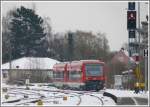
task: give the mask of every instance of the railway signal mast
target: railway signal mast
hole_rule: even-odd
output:
[[[129,49],[129,54],[130,58],[134,53],[137,53],[137,49],[138,45],[136,41],[136,18],[137,20],[136,16],[135,3],[136,2],[129,2],[128,4],[127,19],[127,25],[128,35]]]
[[[142,75],[140,69],[140,35],[139,33],[138,38],[136,34],[137,26],[136,27],[137,23],[136,24],[137,20],[137,13],[135,7],[135,5],[136,7],[135,2],[129,2],[128,5],[127,18],[127,22],[128,38],[129,48],[128,53],[129,51],[129,57],[133,57],[133,56],[135,57],[136,65],[135,71],[134,71],[136,75],[136,82],[140,85],[136,87],[141,88],[145,87],[144,86],[144,83],[141,82],[143,82]],[[138,3],[138,26],[140,29],[140,10],[139,7],[140,9],[139,5],[140,6]],[[130,65],[130,60],[129,62],[129,67]],[[129,68],[130,70],[130,67]],[[128,75],[129,77],[129,74]]]
[[[135,6],[135,2],[129,2],[128,4],[127,19],[127,23],[128,37],[128,47],[129,57],[131,57],[133,53],[135,53],[137,51],[136,46],[137,48],[136,44],[137,46],[136,41],[136,31],[135,33],[136,25],[136,15]],[[130,85],[129,82],[129,72],[128,73],[128,89]],[[129,69],[130,71],[130,59],[129,61]]]

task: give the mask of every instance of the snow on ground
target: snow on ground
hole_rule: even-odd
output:
[[[44,106],[45,105],[77,105],[79,102],[79,105],[102,105],[102,102],[96,97],[98,97],[102,100],[104,105],[116,105],[116,104],[111,98],[104,96],[103,95],[104,90],[99,92],[85,92],[84,95],[82,91],[80,91],[64,90],[58,89],[55,87],[53,87],[48,84],[39,83],[35,83],[31,84],[30,89],[31,90],[25,90],[26,86],[8,85],[4,83],[1,85],[8,88],[8,92],[2,93],[2,102],[10,101],[12,100],[23,99],[23,100],[20,101],[15,103],[9,103],[9,105],[16,105],[22,103],[21,105],[37,105],[37,103],[30,103],[31,101],[40,99],[41,96],[45,96],[43,99]],[[148,98],[148,91],[147,93],[143,92],[144,93],[135,94],[134,91],[126,90],[108,89],[106,89],[105,92],[109,92],[118,97],[133,97]],[[9,94],[10,97],[7,99],[5,99],[5,95],[8,94]],[[27,99],[24,99],[24,94],[25,95],[29,95]],[[66,102],[65,100],[64,102],[63,98],[65,95],[67,98]],[[4,103],[3,105],[8,105],[8,103]],[[91,94],[93,95],[95,96],[91,96]],[[15,93],[17,94],[12,94]]]
[[[37,83],[32,86],[30,86],[30,89],[34,89],[41,90],[41,89],[48,90],[56,90],[54,91],[58,90],[56,87],[48,86],[48,84]]]
[[[42,99],[43,103],[43,105],[53,106],[70,105],[79,105],[83,106],[92,105],[96,106],[103,105],[116,105],[116,104],[111,98],[104,96],[103,97],[103,92],[90,92],[86,91],[86,92],[81,91],[65,90],[58,89],[54,87],[50,86],[49,86],[46,84],[38,83],[40,84],[33,84],[32,86],[28,86],[30,87],[30,90],[25,90],[26,86],[9,85],[3,84],[3,87],[7,87],[8,88],[8,92],[3,92],[2,95],[2,102],[12,101],[15,100],[19,99],[21,100],[16,102],[10,103],[2,103],[2,105],[7,106],[5,105],[14,106],[18,106],[22,105],[24,106],[28,105],[33,106],[37,105],[37,102],[34,100],[37,100]],[[5,99],[5,95],[8,94],[9,96],[9,98],[7,99]],[[67,97],[67,100],[62,99],[65,97]],[[26,96],[25,95],[29,97],[27,98],[23,97]],[[40,97],[45,96],[42,98]]]
[[[7,93],[3,94],[2,99],[3,102],[6,102],[14,100],[18,100],[22,98],[24,98],[20,95],[12,95],[8,97],[10,98],[6,99],[5,100],[5,96],[8,94],[5,94]]]
[[[2,102],[4,102],[16,100],[20,99],[21,100],[16,102],[10,103],[3,103],[1,104],[5,106],[7,105],[11,105],[15,106],[24,105],[24,106],[28,105],[32,106],[37,105],[37,100],[41,99],[43,101],[43,105],[53,106],[70,105],[77,105],[86,106],[91,105],[91,106],[110,105],[116,105],[116,104],[113,99],[112,99],[109,97],[103,96],[103,91],[111,93],[114,95],[118,97],[133,97],[148,98],[148,91],[147,93],[143,92],[144,93],[135,94],[134,91],[126,90],[108,89],[99,91],[99,92],[82,91],[64,90],[58,89],[47,84],[39,83],[35,83],[28,87],[31,89],[27,90],[26,91],[26,86],[9,85],[5,84],[4,84],[1,86],[6,87],[8,88],[8,92],[3,92],[2,95]],[[5,96],[7,93],[9,96],[8,100],[7,98],[6,100]],[[67,100],[62,99],[66,96]],[[26,99],[25,96],[28,96]]]
[[[129,90],[124,90],[110,89],[106,89],[106,92],[108,92],[116,96],[117,97],[137,97],[144,98],[148,98],[149,92],[144,93],[146,92],[144,91],[137,94],[133,92],[135,91]]]

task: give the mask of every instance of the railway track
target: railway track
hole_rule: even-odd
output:
[[[104,103],[102,99],[102,98],[92,94],[88,94],[91,96],[97,98],[100,102],[101,105],[104,105]]]
[[[93,94],[94,91],[90,91],[76,92],[77,91],[73,92],[76,93],[80,95],[80,100],[78,104],[76,105],[80,105],[82,102],[82,98],[81,97],[85,95],[88,95],[95,98],[99,100],[100,105],[104,105],[104,102],[101,97],[94,95]],[[84,101],[84,100],[83,99],[83,101]]]
[[[29,103],[33,103],[33,104],[39,101],[39,99],[43,101],[44,103],[47,102],[53,102],[53,99],[58,99],[62,98],[61,99],[65,96],[67,96],[69,98],[74,98],[76,97],[78,99],[76,103],[74,104],[77,105],[82,105],[82,104],[84,101],[83,97],[88,95],[88,96],[98,99],[99,103],[99,105],[104,105],[104,103],[101,97],[100,97],[96,95],[93,94],[97,92],[91,91],[81,91],[65,90],[58,90],[42,89],[33,89],[27,90],[24,88],[10,88],[8,92],[8,94],[13,95],[17,95],[15,94],[22,95],[22,98],[19,99],[13,102],[14,101],[10,102],[2,102],[2,104],[6,104],[7,103],[17,105],[27,105]],[[46,96],[45,95],[40,93],[40,92],[44,93],[48,93],[48,92],[52,95]],[[99,92],[100,95],[103,92]],[[55,93],[55,95],[52,94]]]

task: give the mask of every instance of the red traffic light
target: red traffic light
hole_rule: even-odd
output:
[[[136,11],[127,11],[127,29],[136,29]]]
[[[135,56],[136,63],[137,62],[139,62],[139,56]]]
[[[136,11],[128,11],[127,16],[128,14],[128,20],[135,20],[136,18]]]
[[[142,60],[142,56],[139,56],[139,53],[134,53],[133,52],[132,57],[137,65],[138,64],[140,64],[138,63]]]

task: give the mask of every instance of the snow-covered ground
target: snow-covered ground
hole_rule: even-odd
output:
[[[97,106],[102,105],[116,105],[116,103],[110,98],[102,95],[104,91],[94,92],[86,91],[82,91],[64,90],[58,89],[54,87],[50,86],[46,86],[49,84],[34,84],[33,86],[29,86],[30,89],[28,90],[26,90],[26,86],[22,86],[12,85],[2,84],[2,87],[5,88],[7,87],[8,91],[2,93],[2,105],[7,106],[7,105],[9,106],[14,105],[12,106],[27,105],[33,105],[31,106],[37,105],[37,100],[41,99],[43,101],[43,105],[47,105],[52,106],[57,105],[55,106],[68,105],[83,105],[87,106],[88,105],[93,105]],[[9,95],[9,98],[7,99],[4,97],[7,95]],[[68,98],[66,99],[68,100],[64,100],[64,97]],[[16,101],[10,103],[9,101]]]
[[[22,105],[25,106],[29,105],[33,106],[38,104],[37,101],[42,99],[43,105],[53,106],[70,105],[88,106],[89,105],[93,106],[108,105],[116,105],[116,104],[113,99],[109,98],[111,97],[103,96],[104,91],[105,92],[108,92],[113,94],[118,97],[133,97],[148,98],[148,93],[143,93],[135,94],[134,91],[124,90],[120,90],[110,89],[102,90],[98,92],[84,91],[63,90],[50,86],[47,84],[42,84],[38,83],[40,84],[33,84],[33,86],[29,86],[30,89],[28,90],[27,91],[26,86],[22,86],[12,85],[2,84],[2,88],[7,87],[8,91],[6,92],[2,92],[2,105],[7,106],[13,105],[14,106],[18,106]],[[7,94],[10,97],[7,99],[5,98]],[[16,101],[10,103],[9,101]],[[66,100],[64,99],[65,97],[66,99]]]
[[[106,89],[106,92],[108,92],[116,96],[117,97],[134,97],[147,98],[148,99],[149,92],[148,92],[142,91],[144,92],[141,91],[137,94],[132,90],[133,91],[129,90],[124,90],[110,89]]]

